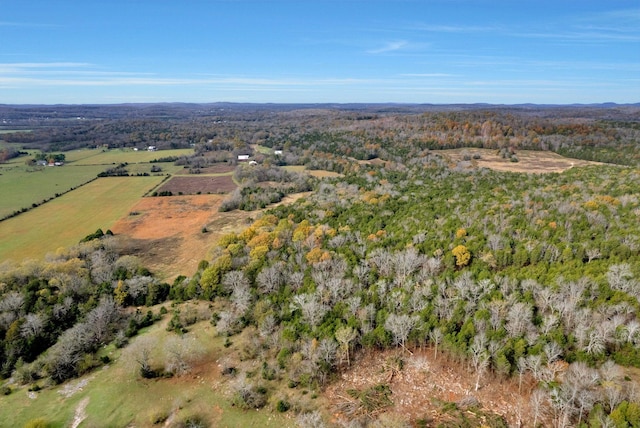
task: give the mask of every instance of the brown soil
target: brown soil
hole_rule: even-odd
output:
[[[231,192],[237,187],[230,175],[222,176],[174,176],[160,187],[157,192],[169,191],[175,195],[183,194],[183,195],[206,194],[218,194]]]
[[[123,252],[138,256],[146,267],[166,281],[171,281],[179,275],[191,276],[196,272],[198,264],[201,260],[209,258],[208,252],[214,247],[221,236],[228,233],[242,231],[256,218],[260,215],[260,211],[249,212],[237,210],[222,213],[217,211],[225,195],[183,195],[167,197],[149,197],[141,199],[132,209],[130,215],[119,220],[111,229],[114,234],[126,238],[120,240]],[[308,196],[311,192],[288,195],[279,203],[269,207],[292,203],[303,197]]]
[[[328,386],[323,394],[331,404],[333,414],[336,419],[347,420],[347,416],[340,411],[351,398],[347,392],[350,388],[361,390],[380,384],[390,385],[393,405],[383,411],[394,419],[415,422],[419,420],[430,421],[428,426],[436,426],[438,422],[446,420],[449,416],[442,411],[444,401],[457,403],[470,396],[478,400],[484,412],[498,414],[505,418],[510,426],[531,426],[526,422],[534,420],[529,405],[529,393],[532,387],[530,380],[524,380],[521,395],[518,391],[518,379],[500,380],[488,372],[481,380],[479,390],[475,390],[476,375],[463,366],[448,359],[441,352],[436,359],[432,349],[418,350],[403,353],[399,350],[379,351],[360,354],[348,369],[341,374],[340,379]],[[404,362],[402,368],[397,371],[397,364],[392,363],[399,358]]]
[[[215,244],[220,236],[233,231],[237,232],[247,226],[246,221],[253,213],[238,211],[227,213],[219,213],[218,208],[225,197],[220,195],[192,195],[190,196],[155,197],[142,198],[132,209],[131,215],[118,221],[111,230],[117,235],[121,235],[129,239],[123,240],[124,250],[140,257],[144,265],[156,274],[160,273],[165,280],[170,280],[181,274],[189,276],[195,272],[199,262],[207,257],[207,253]],[[203,233],[203,227],[208,231]]]
[[[463,160],[463,154],[475,155],[479,155],[481,159],[473,159],[468,162],[468,168],[487,168],[500,171],[504,171],[530,173],[543,173],[562,172],[574,167],[577,167],[600,164],[595,162],[573,159],[564,157],[553,152],[543,151],[535,151],[517,150],[515,154],[519,161],[515,162],[500,157],[497,150],[487,149],[466,148],[464,149],[458,149],[437,151],[433,151],[433,153],[442,155],[450,160],[451,166],[455,166],[459,162]]]

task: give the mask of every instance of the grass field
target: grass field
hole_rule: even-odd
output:
[[[243,411],[230,405],[226,392],[229,379],[221,376],[218,360],[225,351],[223,338],[216,335],[215,330],[208,321],[202,321],[192,327],[182,340],[197,341],[200,359],[194,363],[192,372],[185,376],[169,379],[142,380],[136,370],[135,353],[136,341],[152,341],[156,350],[162,350],[166,341],[179,337],[164,328],[170,315],[166,315],[162,322],[144,330],[144,334],[134,338],[129,346],[119,350],[111,345],[100,352],[111,357],[112,363],[83,377],[53,388],[44,389],[28,397],[26,387],[15,391],[11,395],[0,397],[0,427],[23,427],[29,420],[41,417],[45,419],[54,427],[78,426],[85,427],[133,427],[174,426],[189,415],[198,415],[208,422],[210,427],[254,427],[279,428],[294,427],[293,415],[277,413],[267,409],[259,411]],[[159,415],[175,424],[164,423],[154,424]],[[159,360],[158,352],[152,355],[152,364],[157,365]]]
[[[117,177],[101,178],[64,195],[19,216],[0,222],[0,262],[11,258],[17,261],[27,258],[39,258],[59,248],[76,244],[80,239],[100,228],[107,230],[120,218],[126,215],[131,207],[149,190],[157,185],[164,177]]]
[[[24,208],[30,208],[33,203],[37,204],[48,198],[54,197],[56,193],[61,194],[88,181],[104,170],[104,166],[76,166],[28,168],[22,159],[21,164],[12,163],[0,168],[0,218]]]
[[[287,171],[299,173],[304,173],[308,174],[317,178],[329,178],[340,177],[343,175],[337,172],[322,170],[309,170],[303,165],[291,165],[281,167]]]
[[[108,150],[98,149],[87,149],[65,152],[67,162],[76,165],[106,165],[124,163],[134,164],[135,163],[147,163],[153,160],[163,158],[177,156],[185,156],[193,154],[193,149],[182,149],[154,151],[134,151],[130,149],[112,149]],[[170,163],[160,163],[161,167]]]
[[[172,162],[148,163],[152,160],[164,157],[187,155],[193,153],[192,149],[169,150],[152,152],[144,151],[122,150],[118,149],[105,151],[101,149],[86,149],[65,152],[66,160],[65,165],[61,167],[39,167],[27,166],[26,162],[30,157],[21,157],[12,159],[5,163],[0,165],[0,219],[24,208],[31,208],[33,204],[37,204],[85,183],[107,169],[121,163],[128,163],[127,171],[131,174],[152,174],[151,169],[154,165],[161,168],[161,175],[180,173],[184,171],[183,166],[177,166]]]

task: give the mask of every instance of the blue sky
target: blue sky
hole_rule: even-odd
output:
[[[640,0],[497,0],[207,0],[8,0],[0,0],[0,103],[21,104],[156,102],[348,102],[447,103],[640,103]]]

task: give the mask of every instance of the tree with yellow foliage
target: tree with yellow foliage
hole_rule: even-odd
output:
[[[456,259],[456,266],[463,267],[469,264],[471,258],[471,254],[467,247],[463,245],[457,245],[452,251],[452,253]]]

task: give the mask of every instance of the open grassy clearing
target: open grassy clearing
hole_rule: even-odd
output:
[[[20,427],[33,418],[43,417],[55,427],[68,427],[81,422],[80,426],[95,427],[117,427],[132,426],[141,427],[166,426],[183,421],[186,417],[196,415],[208,422],[210,427],[294,427],[291,415],[277,413],[269,409],[258,411],[244,411],[231,406],[227,386],[232,379],[221,376],[219,360],[227,351],[224,346],[224,338],[217,336],[214,327],[206,320],[189,327],[189,332],[181,338],[173,332],[166,332],[166,326],[171,314],[167,314],[161,322],[144,330],[124,349],[117,349],[111,345],[101,351],[101,355],[108,355],[112,363],[82,377],[52,388],[29,394],[26,387],[14,391],[11,395],[0,397],[0,427]],[[181,377],[146,380],[140,378],[136,361],[137,349],[145,342],[153,342],[152,367],[162,368],[166,346],[171,341],[190,343],[195,349],[191,372]],[[195,304],[186,303],[205,318],[210,313],[205,302]],[[163,423],[153,424],[158,419],[165,419]],[[182,305],[181,311],[188,310]]]
[[[59,248],[74,245],[85,236],[99,228],[108,229],[120,218],[126,215],[134,204],[149,190],[158,184],[164,177],[112,177],[98,179],[90,183],[19,216],[0,222],[0,261],[11,259],[18,261],[27,258],[39,258]]]
[[[487,168],[500,171],[531,173],[543,173],[562,172],[574,167],[576,167],[599,164],[598,163],[589,161],[567,158],[550,151],[539,151],[517,150],[516,155],[519,162],[513,162],[508,159],[504,159],[499,155],[497,150],[489,149],[466,148],[464,149],[457,149],[433,151],[433,153],[440,154],[449,159],[453,165],[464,160],[464,155],[471,156],[472,159],[468,161],[468,168]],[[478,159],[473,159],[474,154],[481,157]]]
[[[5,134],[7,134],[19,132],[32,132],[31,130],[19,129],[0,129],[0,135]]]
[[[0,169],[0,218],[24,208],[30,208],[34,203],[38,204],[46,199],[54,197],[56,193],[61,194],[96,177],[98,173],[104,170],[104,166],[78,166],[48,167],[28,167],[23,163],[25,159],[21,158],[21,164],[11,164]]]
[[[251,147],[255,152],[263,154],[269,155],[274,153],[274,149],[270,148],[271,147],[264,146],[257,144],[252,144]]]
[[[97,164],[104,165],[124,163],[147,163],[153,160],[162,158],[184,156],[193,154],[193,149],[178,149],[172,150],[150,151],[142,150],[134,151],[131,149],[88,149],[69,152],[65,153],[69,162],[73,162],[76,165],[82,165]],[[164,162],[158,165],[167,165]]]
[[[207,257],[207,253],[216,243],[221,235],[231,232],[238,232],[247,226],[247,219],[257,214],[243,211],[221,213],[217,211],[225,196],[219,195],[188,195],[182,196],[142,198],[129,211],[135,215],[126,215],[110,228],[117,235],[123,237],[123,244],[131,247],[126,251],[136,254],[150,270],[160,277],[170,281],[178,275],[192,275],[196,271],[198,263]]]
[[[305,165],[291,165],[281,167],[286,170],[291,172],[302,173],[306,173],[312,176],[319,178],[327,178],[340,177],[344,175],[336,172],[323,170],[312,170],[306,169]]]

